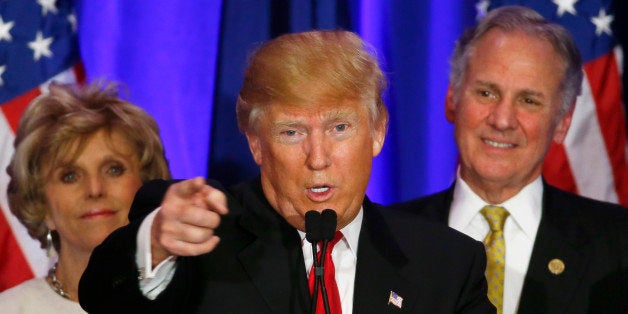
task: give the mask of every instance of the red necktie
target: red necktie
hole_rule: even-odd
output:
[[[329,306],[332,314],[341,314],[342,312],[341,303],[337,284],[335,278],[335,267],[331,255],[333,248],[338,241],[344,236],[340,231],[336,231],[333,239],[328,244],[327,250],[324,259],[324,283],[328,296]],[[325,314],[325,309],[323,303],[322,292],[321,288],[319,286],[319,291],[316,303],[316,314]],[[309,275],[309,283],[310,295],[313,292],[315,280],[314,262]],[[322,252],[318,250],[318,257],[319,259]]]

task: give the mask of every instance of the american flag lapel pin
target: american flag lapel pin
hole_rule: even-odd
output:
[[[403,297],[399,296],[396,292],[392,291],[390,291],[390,293],[388,303],[389,305],[392,304],[399,308],[400,310],[402,307]]]

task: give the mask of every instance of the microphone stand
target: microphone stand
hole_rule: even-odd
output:
[[[314,267],[312,271],[316,272],[315,273],[315,281],[312,295],[311,306],[311,313],[314,314],[316,313],[316,306],[319,288],[319,284],[321,281],[321,277],[318,273],[324,273],[319,265],[319,262],[317,256],[317,243],[312,243],[312,252]]]
[[[336,230],[337,222],[337,216],[336,212],[330,209],[326,209],[321,212],[320,222],[320,226],[321,238],[323,239],[323,243],[320,266],[321,270],[320,274],[321,278],[322,286],[322,295],[323,303],[325,310],[325,314],[331,314],[328,297],[327,291],[324,282],[324,262],[326,253],[328,248],[328,243],[333,239]]]
[[[306,234],[306,239],[312,244],[312,250],[313,266],[312,270],[314,273],[314,286],[312,291],[311,308],[311,313],[315,314],[319,290],[319,286],[322,281],[322,277],[324,272],[320,265],[317,252],[317,243],[322,240],[321,227],[321,214],[318,212],[313,210],[307,212],[305,216]]]
[[[324,309],[326,314],[331,314],[327,292],[324,280],[324,263],[329,241],[333,239],[337,222],[337,217],[335,211],[326,208],[321,214],[315,211],[310,211],[306,213],[306,239],[312,244],[313,264],[314,278],[315,278],[311,302],[311,313],[315,314],[319,290],[319,285],[322,294],[322,298]],[[323,241],[320,257],[319,259],[317,252],[317,246],[319,241]]]
[[[326,287],[324,283],[324,262],[328,244],[329,243],[329,239],[325,239],[323,243],[323,244],[320,263],[320,272],[317,271],[316,274],[317,281],[320,280],[321,282],[321,290],[324,308],[326,314],[331,314]]]

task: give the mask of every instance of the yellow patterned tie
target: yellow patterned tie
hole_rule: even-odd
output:
[[[505,243],[503,235],[503,229],[504,223],[509,213],[504,207],[488,205],[482,208],[481,212],[489,224],[491,230],[484,239],[484,243],[486,248],[487,262],[487,268],[485,273],[488,283],[488,297],[497,309],[497,313],[501,314],[503,310],[503,291],[504,281]]]

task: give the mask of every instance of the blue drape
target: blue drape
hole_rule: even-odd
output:
[[[444,118],[444,97],[447,86],[448,60],[455,41],[465,27],[473,23],[476,13],[473,1],[447,0],[418,1],[384,0],[320,0],[130,1],[83,1],[78,4],[79,34],[82,57],[90,80],[102,77],[123,82],[128,86],[128,98],[148,111],[159,123],[174,177],[209,176],[230,183],[255,176],[257,172],[243,135],[238,132],[234,107],[248,53],[261,43],[282,33],[307,30],[340,28],[356,31],[375,47],[389,79],[386,101],[391,114],[389,132],[382,154],[376,158],[368,194],[373,200],[386,204],[419,196],[445,188],[452,182],[457,158],[451,127]]]

